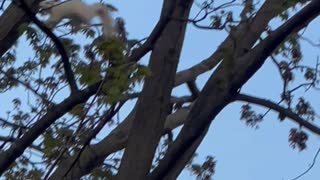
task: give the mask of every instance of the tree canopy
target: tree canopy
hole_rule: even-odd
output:
[[[200,163],[195,160],[197,149],[213,126],[218,115],[234,102],[242,102],[239,118],[249,127],[258,128],[266,116],[270,112],[277,114],[279,122],[288,121],[293,122],[288,138],[289,145],[295,150],[302,151],[306,150],[309,136],[320,136],[320,130],[315,100],[319,89],[319,58],[306,59],[306,53],[301,44],[308,43],[317,51],[320,46],[314,34],[311,39],[305,35],[306,28],[320,18],[320,0],[266,0],[262,1],[242,0],[217,1],[213,0],[163,0],[161,10],[154,27],[145,38],[139,39],[130,35],[130,31],[126,27],[126,19],[121,17],[121,10],[113,16],[117,33],[114,37],[106,39],[102,36],[103,28],[101,22],[95,19],[91,22],[91,26],[83,26],[75,32],[75,24],[69,19],[64,19],[54,28],[49,28],[43,21],[49,15],[48,10],[39,8],[40,0],[1,0],[0,7],[0,97],[2,102],[0,106],[0,174],[7,179],[78,179],[82,178],[97,179],[137,180],[150,179],[177,179],[184,169],[190,170],[197,179],[212,179],[218,165],[217,158],[210,154]],[[220,38],[218,34],[222,32],[227,35],[216,48],[206,44],[202,47],[193,47],[193,54],[199,53],[199,48],[214,49],[207,58],[194,60],[190,66],[181,70],[177,66],[187,62],[180,56],[185,47],[185,39],[193,34],[188,32],[189,26],[200,30],[213,32],[212,45]],[[278,91],[278,99],[271,99],[268,94],[262,97],[248,92],[242,87],[265,66],[267,62],[271,62],[273,68],[268,69],[268,79],[281,79],[267,91]],[[107,4],[108,8],[117,9],[114,4]],[[89,4],[101,1],[85,1]],[[205,73],[208,78],[199,79]],[[183,90],[175,92],[176,88],[183,88]],[[144,24],[143,19],[137,20]],[[302,173],[297,179],[306,173]],[[143,29],[142,25],[137,28]]]

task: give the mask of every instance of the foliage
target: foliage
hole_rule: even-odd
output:
[[[201,164],[193,164],[189,167],[191,171],[195,176],[196,174],[197,179],[202,180],[211,180],[213,175],[215,172],[216,160],[214,160],[214,157],[208,156],[207,156],[205,161]]]
[[[156,27],[163,27],[151,33],[150,37],[141,40],[129,39],[124,20],[119,17],[116,21],[118,32],[117,36],[106,40],[100,35],[101,24],[94,24],[75,33],[71,23],[65,20],[53,31],[63,45],[71,66],[69,70],[73,73],[77,87],[76,92],[71,88],[66,69],[66,60],[62,57],[52,40],[33,23],[22,23],[14,33],[22,33],[22,38],[0,57],[0,93],[11,101],[4,109],[6,115],[0,115],[0,125],[4,133],[0,137],[0,145],[1,153],[6,152],[13,144],[24,138],[27,133],[32,132],[33,128],[47,123],[48,127],[33,141],[19,158],[13,162],[3,175],[7,179],[42,179],[50,176],[59,166],[62,161],[71,159],[77,164],[82,154],[87,153],[86,147],[92,147],[92,152],[105,152],[101,145],[108,132],[115,144],[111,152],[88,157],[91,170],[89,176],[93,179],[112,179],[120,169],[122,150],[133,132],[129,131],[132,119],[122,117],[123,110],[122,105],[128,101],[138,98],[137,106],[146,103],[138,96],[145,91],[146,86],[140,91],[145,79],[159,78],[152,84],[158,92],[166,92],[161,86],[167,74],[155,75],[149,68],[151,63],[147,66],[139,62],[142,57],[158,48],[157,43],[164,41],[171,43],[171,39],[163,35],[167,26],[187,22],[199,29],[215,31],[225,31],[229,36],[210,57],[175,76],[176,80],[183,76],[190,78],[181,83],[186,83],[192,95],[151,97],[152,91],[143,96],[162,103],[171,101],[169,105],[159,105],[159,117],[170,119],[169,116],[177,114],[187,108],[188,118],[171,128],[174,128],[188,120],[188,125],[180,130],[164,129],[150,133],[159,133],[160,139],[149,171],[157,170],[175,143],[181,143],[184,148],[182,153],[173,154],[180,158],[188,153],[186,148],[193,148],[194,142],[186,145],[181,142],[188,138],[175,134],[189,128],[192,133],[184,133],[198,139],[197,130],[206,128],[196,126],[202,122],[191,123],[190,117],[199,118],[215,117],[223,108],[234,101],[241,100],[237,95],[241,94],[243,83],[250,79],[249,74],[258,70],[256,62],[263,62],[267,58],[253,52],[263,44],[267,44],[280,27],[310,2],[303,0],[291,0],[283,1],[273,8],[274,16],[269,19],[260,31],[258,26],[254,31],[250,27],[265,2],[246,0],[240,4],[234,1],[223,2],[219,4],[213,0],[204,0],[193,4],[197,10],[195,16],[188,19],[175,17],[166,21],[166,17],[161,17]],[[319,90],[319,59],[315,64],[305,63],[306,55],[302,47],[303,32],[299,31],[302,25],[284,36],[268,54],[278,73],[282,83],[278,102],[276,103],[253,97],[241,106],[240,118],[247,126],[258,129],[265,117],[271,110],[276,112],[280,121],[291,119],[297,124],[290,131],[288,136],[289,146],[300,151],[306,150],[310,131],[315,134],[317,114],[311,100],[305,97],[304,93]],[[218,157],[207,155],[203,163],[195,162],[195,152],[186,167],[197,179],[210,180],[216,171]],[[180,50],[175,49],[183,43],[173,42],[176,44],[160,59],[171,64],[158,69],[168,69],[180,55]],[[202,91],[190,85],[200,75],[213,69],[214,71]],[[170,35],[184,36],[184,28],[171,30]],[[253,104],[259,105],[267,109],[264,113],[259,113]],[[214,98],[217,102],[209,101],[213,93],[218,92],[223,95]],[[53,121],[42,123],[43,117],[57,117]],[[152,110],[138,108],[143,116]],[[138,59],[129,59],[137,52],[142,52]],[[278,26],[269,24],[272,19],[277,19]],[[94,87],[98,87],[88,98],[86,93],[91,91]],[[206,109],[206,104],[212,104],[216,109]],[[200,100],[202,104],[200,108],[195,106]],[[250,44],[248,39],[257,36]],[[179,16],[184,13],[175,13],[174,16]],[[20,52],[23,47],[26,54]],[[225,69],[233,73],[224,73]],[[215,85],[210,85],[212,78]],[[238,81],[238,77],[246,77]],[[179,4],[179,8],[186,8]],[[238,64],[241,68],[235,69]],[[175,120],[181,120],[177,116]]]

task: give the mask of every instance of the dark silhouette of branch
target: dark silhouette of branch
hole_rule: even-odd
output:
[[[29,128],[28,127],[23,125],[17,124],[13,122],[11,122],[5,119],[0,117],[0,126],[10,126],[14,129],[16,129],[20,128],[25,130]]]
[[[296,180],[308,173],[314,166],[316,162],[316,160],[320,152],[320,147],[319,147],[313,159],[312,163],[309,168],[308,168],[302,173],[296,177],[291,180]]]
[[[300,37],[300,38],[308,43],[313,46],[319,48],[320,47],[320,43],[317,43],[307,37],[301,36]]]
[[[5,0],[3,0],[0,6],[0,10],[3,10],[4,8]]]
[[[48,109],[47,113],[41,118],[25,133],[24,133],[22,137],[18,139],[13,143],[11,144],[10,148],[0,154],[0,175],[10,166],[12,162],[14,162],[16,158],[23,154],[24,150],[30,146],[34,140],[38,138],[47,128],[59,118],[72,109],[75,105],[83,103],[87,101],[92,95],[96,93],[100,85],[100,82],[90,86],[85,89],[72,94],[67,98],[63,101],[57,105],[53,105],[52,107]]]
[[[17,82],[23,86],[37,96],[42,100],[44,104],[49,105],[51,104],[50,101],[38,92],[32,87],[31,86],[31,85],[27,83],[22,80],[21,80],[13,75],[10,75],[12,74],[6,72],[1,69],[0,68],[0,73],[4,74],[8,79],[13,80]]]
[[[314,0],[303,8],[286,22],[274,31],[265,39],[244,55],[238,58],[233,60],[234,64],[232,68],[224,63],[223,62],[211,76],[199,96],[193,107],[192,107],[188,117],[183,127],[175,141],[174,141],[164,157],[159,164],[150,175],[150,179],[165,179],[168,174],[184,156],[192,145],[199,139],[210,125],[212,121],[221,111],[226,105],[230,103],[237,94],[239,89],[262,67],[267,58],[286,37],[292,33],[297,32],[307,25],[320,14],[320,0]]]
[[[236,30],[237,38],[242,39],[241,44],[244,49],[249,49],[256,43],[260,36],[267,26],[269,21],[281,13],[278,8],[276,9],[273,7],[281,5],[285,0],[268,0],[263,4],[252,20],[248,21],[243,21],[236,26]],[[223,49],[230,48],[234,47],[234,35],[229,34],[227,38],[221,43],[216,51],[207,58],[203,60],[199,63],[187,69],[181,71],[177,73],[175,85],[178,86],[190,80],[194,79],[201,74],[210,70],[217,66],[223,58]],[[243,28],[248,26],[255,27],[251,29]]]
[[[74,75],[69,59],[68,55],[64,47],[64,46],[57,36],[39,20],[35,15],[36,14],[32,12],[24,0],[14,0],[14,1],[17,5],[19,7],[23,10],[24,10],[28,18],[38,26],[44,33],[48,35],[54,43],[57,49],[61,56],[61,60],[62,60],[66,78],[71,90],[71,93],[74,93],[79,90],[78,89]]]
[[[196,84],[195,80],[191,81],[189,81],[188,80],[187,85],[192,95],[193,99],[195,99],[199,96],[200,92]]]
[[[151,33],[145,42],[138,48],[134,50],[133,50],[132,54],[128,58],[130,62],[136,62],[140,60],[145,54],[151,50],[152,50],[153,46],[160,36],[163,31],[170,20],[174,9],[174,6],[169,4],[167,8],[162,7],[161,17],[160,19]]]
[[[150,63],[149,67],[152,72],[152,76],[147,77],[142,91],[137,104],[137,110],[128,139],[128,143],[124,152],[116,179],[130,179],[135,180],[146,179],[146,175],[149,173],[155,150],[162,135],[166,117],[169,113],[171,92],[173,87],[175,74],[181,51],[187,23],[171,20],[168,24],[167,28],[165,28],[160,37],[156,42],[150,58]],[[164,0],[164,10],[174,8],[174,11],[172,15],[173,18],[188,18],[193,0]],[[140,144],[146,144],[143,146]]]
[[[235,100],[238,100],[252,103],[266,107],[278,112],[283,115],[290,118],[291,120],[304,127],[316,134],[319,135],[320,135],[320,128],[307,121],[302,118],[297,114],[293,112],[289,109],[283,107],[269,100],[264,99],[251,96],[244,94],[240,94],[235,97]]]
[[[9,142],[14,142],[18,139],[17,138],[6,136],[8,137],[0,136],[0,141]],[[31,144],[30,147],[31,148],[40,152],[43,152],[43,150],[40,146]]]
[[[131,127],[132,121],[135,115],[135,110],[134,108],[124,121],[119,124],[119,126],[110,132],[110,134],[97,144],[91,145],[86,147],[79,160],[76,166],[73,167],[71,172],[68,174],[67,178],[74,179],[78,179],[86,174],[90,173],[93,169],[99,165],[101,165],[107,156],[115,152],[124,148],[127,142],[129,133]],[[168,131],[173,129],[183,124],[186,118],[190,108],[181,108],[174,113],[167,116],[165,124],[165,129],[163,132],[163,134]],[[69,167],[74,158],[74,156],[63,160],[62,161],[57,169],[51,176],[49,179],[61,179],[65,173],[66,170],[65,167]]]
[[[100,120],[99,124],[91,131],[85,141],[83,146],[77,154],[76,157],[68,168],[64,176],[66,176],[71,170],[75,165],[76,163],[79,159],[82,153],[86,147],[90,145],[91,140],[96,137],[96,136],[108,122],[112,120],[112,118],[115,114],[119,112],[120,108],[122,107],[124,103],[120,103],[116,108],[114,104],[106,114],[104,118]]]
[[[16,41],[23,32],[20,31],[19,28],[21,24],[29,22],[29,20],[26,16],[24,11],[23,11],[13,3],[11,3],[6,9],[0,17],[0,56],[4,56],[2,55],[7,52],[9,48],[13,46]],[[35,10],[39,9],[38,8],[38,4],[41,0],[26,0],[26,2]]]

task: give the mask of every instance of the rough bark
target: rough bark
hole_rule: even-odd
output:
[[[143,89],[137,104],[137,111],[131,127],[126,148],[122,159],[117,178],[115,179],[124,180],[128,179],[135,180],[142,180],[146,178],[150,170],[155,151],[163,131],[166,117],[170,111],[170,100],[172,88],[174,87],[174,79],[182,47],[187,23],[186,21],[179,21],[171,20],[154,46],[154,48],[151,54],[149,66],[152,72],[152,75],[146,79]],[[174,1],[170,0],[165,0],[164,8],[169,8],[173,5],[175,8],[172,15],[173,19],[188,19],[190,10],[193,1],[189,0],[185,1],[181,0]]]
[[[282,7],[282,5],[288,0],[266,0],[265,2],[258,11],[254,18],[249,20],[244,20],[236,27],[233,35],[229,34],[225,40],[219,45],[218,49],[207,58],[203,60],[199,63],[187,69],[178,72],[176,76],[175,85],[178,86],[188,81],[196,78],[201,74],[206,72],[212,69],[222,61],[223,55],[222,49],[229,48],[229,49],[236,48],[237,54],[239,56],[244,53],[244,51],[251,49],[255,42],[257,42],[262,33],[266,28],[271,20],[281,12],[286,9],[278,8],[276,7]]]
[[[25,23],[29,23],[30,21],[27,17],[24,11],[22,10],[13,3],[11,3],[4,13],[0,16],[0,57],[11,47],[15,44],[17,40],[23,33],[23,31],[19,31],[19,28],[21,24]],[[34,12],[38,10],[38,3],[42,1],[43,0],[25,0],[26,3],[31,7]]]
[[[298,31],[309,23],[320,14],[320,0],[313,0],[313,1],[296,14],[285,23],[273,32],[264,40],[249,52],[243,56],[233,60],[233,64],[231,67],[228,61],[220,65],[217,70],[212,75],[201,92],[198,99],[192,108],[186,121],[183,128],[163,159],[151,175],[151,179],[162,179],[166,176],[168,171],[175,168],[179,160],[184,157],[190,146],[201,137],[204,131],[208,128],[215,117],[238,93],[238,89],[250,79],[263,64],[272,51],[290,34]]]

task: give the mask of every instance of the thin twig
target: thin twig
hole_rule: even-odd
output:
[[[314,166],[316,162],[317,156],[319,155],[320,151],[320,147],[319,147],[313,159],[313,161],[309,168],[308,168],[302,173],[296,177],[291,180],[296,180],[308,173]]]
[[[115,106],[113,106],[111,107],[109,112],[105,115],[105,119],[104,117],[92,132],[90,133],[85,141],[83,146],[78,153],[76,157],[73,161],[72,163],[64,175],[64,177],[66,177],[68,173],[69,173],[76,163],[80,157],[85,148],[89,145],[92,139],[96,137],[96,135],[100,132],[107,122],[109,122],[112,118],[120,109],[123,105],[125,103],[120,103],[116,109]]]

